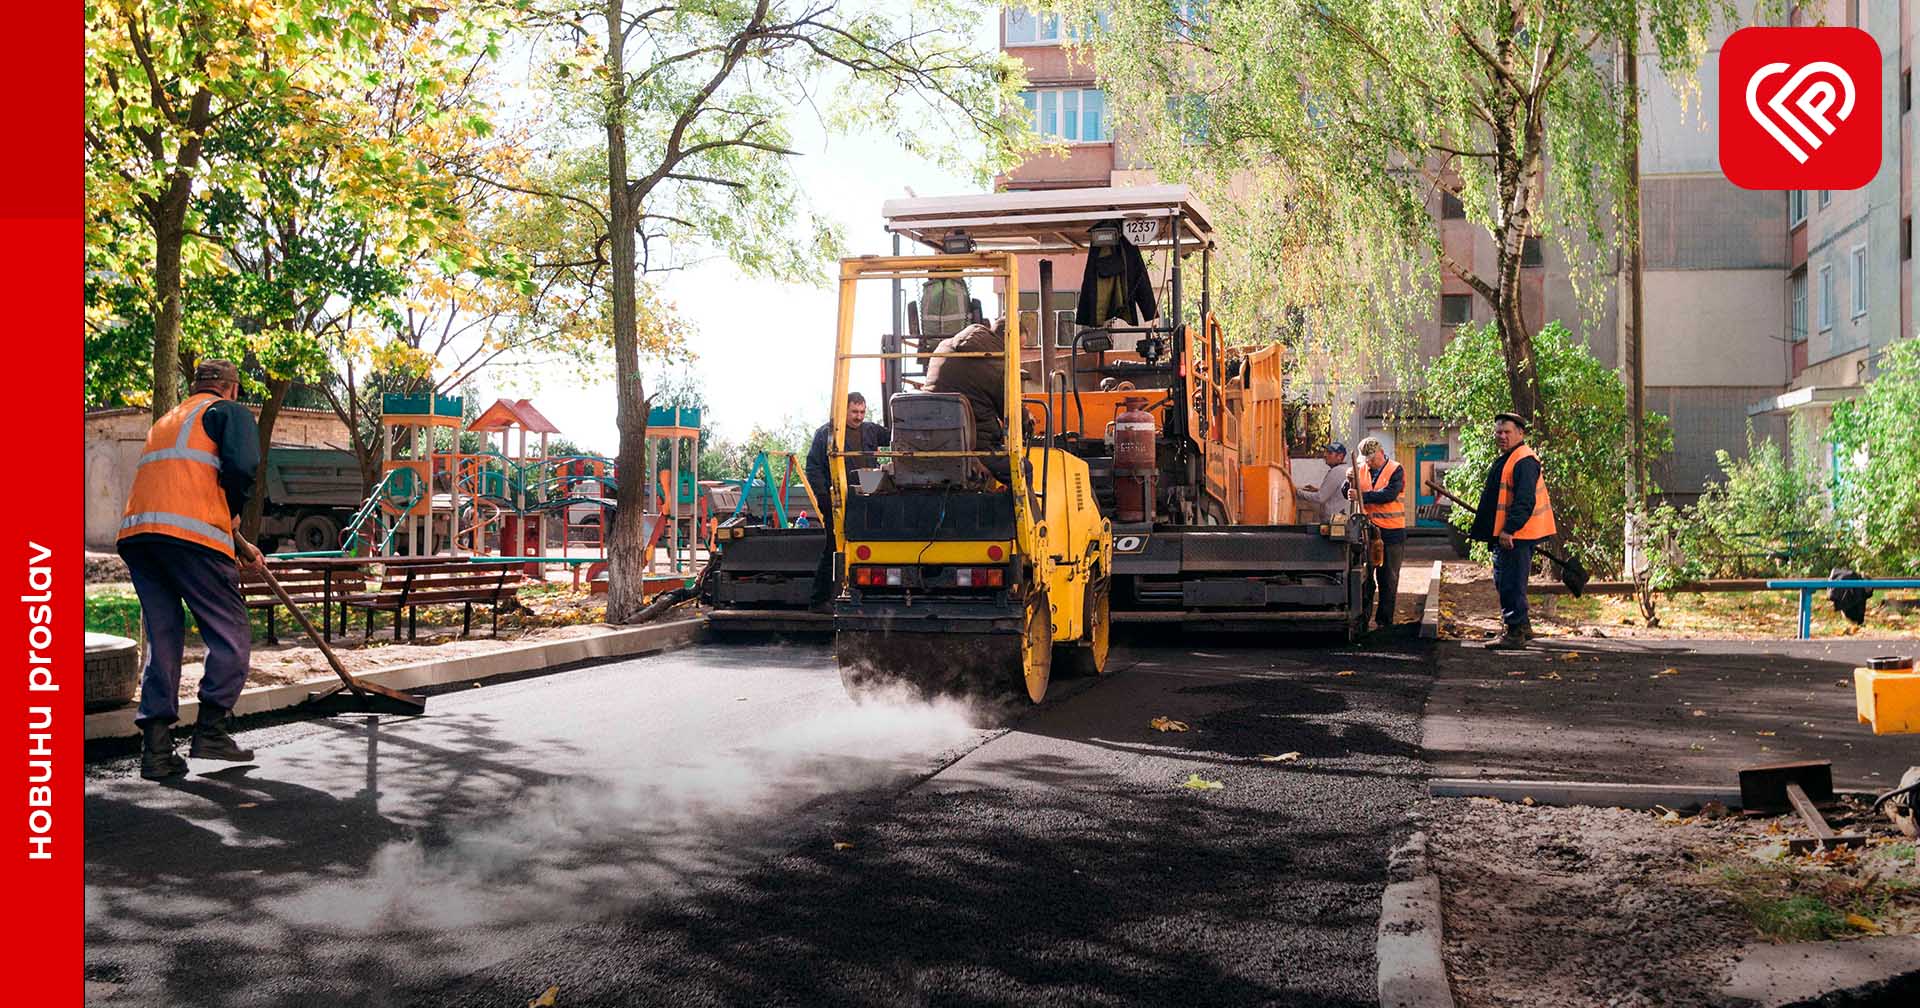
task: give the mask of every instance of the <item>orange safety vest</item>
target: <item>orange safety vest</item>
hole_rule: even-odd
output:
[[[1534,508],[1526,523],[1512,535],[1517,540],[1538,540],[1553,536],[1557,532],[1543,471],[1536,482]],[[1513,471],[1521,458],[1539,458],[1529,445],[1523,444],[1508,456],[1500,476],[1493,534],[1497,538],[1505,528],[1507,511],[1512,495]]]
[[[1405,527],[1405,511],[1400,499],[1378,504],[1366,503],[1362,497],[1363,509],[1373,526],[1384,529],[1401,529]],[[1401,466],[1396,461],[1389,459],[1376,477],[1365,462],[1356,467],[1361,494],[1385,488]]]
[[[154,424],[147,438],[117,538],[121,540],[144,533],[166,535],[214,549],[231,558],[235,556],[230,513],[219,479],[217,446],[200,425],[201,415],[220,397],[203,392],[190,397]]]

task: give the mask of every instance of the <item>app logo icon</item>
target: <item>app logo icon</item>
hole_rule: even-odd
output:
[[[1879,170],[1881,159],[1881,54],[1871,34],[1852,28],[1747,28],[1734,33],[1721,47],[1719,79],[1720,159],[1723,173],[1735,184],[1748,189],[1853,189],[1866,185]]]

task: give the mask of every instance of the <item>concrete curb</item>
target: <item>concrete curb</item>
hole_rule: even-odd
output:
[[[1423,639],[1437,639],[1440,610],[1440,597],[1443,578],[1443,562],[1435,560],[1433,565],[1422,607],[1422,612],[1419,628],[1419,637]]]
[[[1698,807],[1715,800],[1731,808],[1741,807],[1741,794],[1738,788],[1703,785],[1461,778],[1435,778],[1429,781],[1429,795],[1434,798],[1491,798],[1508,802],[1523,802],[1529,798],[1537,805],[1615,807],[1647,810],[1658,806],[1674,809]],[[1860,793],[1836,790],[1836,794]]]
[[[1376,941],[1378,999],[1382,1008],[1455,1008],[1444,964],[1440,882],[1428,863],[1425,833],[1416,832],[1390,856],[1389,876],[1391,880],[1384,890]]]
[[[1920,935],[1859,938],[1854,940],[1751,945],[1742,953],[1723,992],[1731,1000],[1764,1008],[1792,1008],[1821,1005],[1916,1003],[1907,999],[1920,992]]]
[[[398,665],[367,672],[359,678],[397,689],[414,689],[454,682],[484,679],[592,660],[634,657],[676,649],[699,641],[707,622],[703,616],[644,626],[615,629],[603,634],[516,645],[487,653]],[[233,712],[239,716],[289,708],[306,700],[309,693],[325,689],[339,681],[330,677],[326,679],[243,690]],[[86,740],[138,735],[135,706],[130,705],[85,717]],[[186,700],[180,704],[179,721],[190,724],[197,716],[198,700]]]

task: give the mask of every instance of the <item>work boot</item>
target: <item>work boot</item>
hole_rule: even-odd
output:
[[[141,777],[150,780],[164,780],[184,775],[188,768],[186,761],[175,752],[170,730],[170,723],[153,718],[137,721],[143,735],[143,745],[141,761]]]
[[[204,702],[199,706],[199,715],[193,730],[189,751],[190,757],[236,762],[252,762],[254,754],[252,750],[241,748],[228,733],[224,726],[229,710]]]
[[[1504,650],[1515,649],[1522,649],[1526,647],[1528,638],[1525,624],[1506,624],[1502,636],[1486,645],[1487,648]]]
[[[1525,619],[1518,625],[1520,634],[1523,640],[1530,641],[1537,637],[1531,625],[1530,619]]]

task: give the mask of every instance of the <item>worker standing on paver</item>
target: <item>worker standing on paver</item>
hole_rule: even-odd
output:
[[[831,535],[834,525],[829,462],[833,423],[829,421],[815,431],[806,459],[804,474],[819,509],[819,521]],[[860,392],[849,392],[845,408],[845,428],[843,450],[866,453],[891,445],[891,433],[885,426],[865,421],[868,404]],[[813,603],[822,605],[828,597],[833,549],[830,545],[823,553],[816,570]],[[850,486],[854,469],[873,466],[873,456],[850,456],[844,460]]]
[[[1318,510],[1318,520],[1325,521],[1347,510],[1348,454],[1346,446],[1341,441],[1332,441],[1323,448],[1323,461],[1329,469],[1319,485],[1305,485],[1300,487],[1298,493],[1303,502],[1310,503]]]
[[[1380,629],[1393,626],[1400,569],[1404,556],[1406,536],[1405,508],[1403,502],[1405,487],[1404,467],[1388,456],[1378,438],[1366,437],[1358,445],[1364,462],[1353,474],[1357,484],[1348,489],[1349,499],[1359,504],[1383,543],[1383,561],[1372,569],[1364,584],[1361,609],[1363,615],[1371,608],[1377,591],[1378,607],[1374,622]]]
[[[189,749],[191,757],[243,762],[253,758],[230,737],[224,724],[242,689],[250,660],[251,627],[237,580],[238,569],[261,570],[265,565],[257,549],[238,534],[238,517],[250,493],[260,461],[257,425],[248,409],[234,401],[239,389],[238,368],[224,360],[207,360],[196,367],[191,395],[154,424],[147,438],[118,535],[118,547],[143,610],[147,651],[136,723],[143,733],[142,777],[157,780],[183,775],[188,765],[174,750],[169,728],[176,721],[185,632],[182,604],[191,612],[207,649],[198,695],[200,703]]]
[[[1494,581],[1502,612],[1504,632],[1490,647],[1521,648],[1532,635],[1528,611],[1527,587],[1535,544],[1557,531],[1539,457],[1526,442],[1527,421],[1515,413],[1500,413],[1495,416],[1494,438],[1500,453],[1489,468],[1469,538],[1490,544],[1493,556]]]

